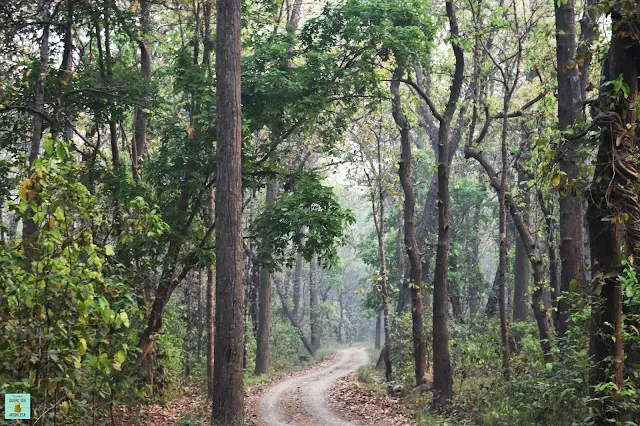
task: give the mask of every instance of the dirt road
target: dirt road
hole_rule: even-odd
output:
[[[329,390],[335,381],[349,374],[368,362],[368,355],[365,348],[349,348],[339,352],[335,361],[319,370],[285,380],[277,384],[263,395],[259,403],[259,409],[260,423],[269,426],[354,426],[355,424],[339,417],[329,408],[327,403]]]

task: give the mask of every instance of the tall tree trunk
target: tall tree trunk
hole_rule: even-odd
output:
[[[140,50],[140,67],[142,76],[145,83],[149,83],[151,79],[152,65],[151,53],[149,46],[149,39],[151,31],[151,8],[149,0],[141,0],[140,5],[140,14],[141,36],[138,40],[138,46]],[[136,106],[134,110],[135,121],[134,124],[134,135],[132,147],[132,171],[134,178],[138,178],[139,174],[138,169],[140,159],[146,155],[147,121],[147,115],[142,107]]]
[[[624,419],[623,408],[619,405],[621,398],[615,395],[616,390],[597,391],[597,384],[612,383],[618,389],[622,388],[624,377],[624,345],[622,333],[622,310],[623,296],[619,276],[623,270],[621,258],[624,253],[638,257],[640,250],[640,211],[638,191],[638,163],[637,154],[638,136],[637,117],[638,87],[640,75],[640,38],[634,29],[637,22],[631,20],[634,15],[630,14],[617,3],[611,12],[612,30],[611,42],[603,69],[603,81],[611,81],[621,77],[629,91],[615,93],[612,86],[606,86],[601,94],[601,108],[606,119],[605,124],[601,126],[600,146],[596,160],[588,211],[593,276],[598,278],[594,285],[594,293],[599,303],[594,303],[592,311],[591,350],[594,366],[590,379],[596,414],[595,425],[603,425]],[[638,7],[633,1],[632,7]]]
[[[32,131],[30,139],[29,156],[29,170],[28,177],[30,178],[33,170],[33,166],[39,154],[44,126],[44,106],[46,83],[47,69],[49,60],[50,46],[50,26],[48,23],[50,16],[48,1],[40,0],[38,6],[41,11],[41,18],[44,23],[42,27],[42,33],[39,52],[38,71],[35,90],[34,108],[35,114],[33,114]],[[29,271],[34,256],[32,240],[37,230],[37,224],[28,216],[23,222],[22,240],[25,242],[24,247],[25,266]]]
[[[375,338],[375,349],[380,349],[381,347],[382,321],[383,323],[383,312],[379,312],[377,316],[376,317]]]
[[[515,238],[514,283],[513,312],[513,322],[527,322],[527,314],[526,293],[529,287],[530,267],[529,260],[525,248],[519,235],[516,233]],[[523,196],[522,201],[522,210],[523,219],[529,227],[529,218],[530,200],[529,191],[525,183],[526,179],[523,173],[518,174],[518,185]]]
[[[559,322],[560,320],[558,310],[558,298],[560,294],[560,284],[558,270],[558,261],[556,252],[553,212],[547,204],[541,191],[538,194],[538,203],[542,212],[545,217],[545,226],[547,234],[547,250],[549,261],[549,284],[551,296],[552,316],[553,325],[556,332],[559,330]]]
[[[223,426],[240,426],[244,424],[243,353],[242,274],[242,199],[241,150],[242,146],[241,95],[241,0],[217,0],[216,38],[216,105],[217,154],[216,201],[216,298],[214,368],[214,393],[212,409],[212,424]]]
[[[207,343],[206,347],[207,365],[207,383],[208,397],[213,399],[214,381],[214,354],[215,332],[215,282],[216,274],[214,265],[207,268],[206,306],[207,330]],[[215,214],[215,190],[212,186],[210,193],[209,218],[210,222],[213,222]]]
[[[256,358],[254,374],[258,375],[269,374],[269,369],[270,346],[269,338],[271,322],[271,302],[272,280],[272,275],[270,271],[263,267],[260,276],[260,286],[258,296],[258,321]],[[271,179],[267,182],[266,197],[266,208],[272,206],[276,198],[277,186],[277,180]]]
[[[314,350],[314,358],[320,346],[321,336],[321,321],[318,296],[318,270],[317,272],[318,264],[317,255],[314,255],[310,263],[309,282],[309,311],[311,335],[311,344]]]
[[[408,277],[411,297],[412,329],[413,346],[415,369],[415,378],[417,386],[422,384],[425,373],[426,364],[422,312],[422,266],[419,249],[415,236],[414,222],[415,196],[411,174],[411,147],[409,123],[402,109],[399,81],[404,74],[404,68],[398,67],[394,72],[390,88],[393,97],[392,110],[394,120],[400,131],[401,143],[401,156],[399,168],[399,175],[405,198],[404,203],[404,238],[405,246],[409,260],[410,269]]]
[[[207,75],[210,79],[212,76],[212,57],[213,43],[211,37],[211,27],[212,5],[212,0],[205,0],[204,8],[203,12],[204,16],[204,24],[203,47],[203,58],[202,62],[207,68]]]
[[[559,251],[561,262],[561,291],[566,292],[582,289],[586,285],[584,259],[582,201],[576,194],[575,186],[580,178],[579,164],[580,156],[574,144],[565,144],[561,150],[564,154],[559,163],[560,170],[566,174],[566,182],[562,182],[559,198],[560,218],[560,246]],[[558,92],[558,109],[559,131],[567,131],[579,120],[584,118],[582,111],[583,104],[581,84],[576,55],[576,42],[574,0],[555,2],[556,41]],[[559,333],[562,337],[566,333],[569,316],[567,303],[561,299],[559,305]]]
[[[300,319],[300,309],[301,295],[302,279],[303,257],[301,252],[298,252],[296,256],[296,262],[294,271],[292,295],[293,299],[293,310],[292,314],[296,319]]]
[[[499,233],[500,237],[499,254],[499,280],[498,284],[499,292],[499,305],[501,336],[503,353],[503,360],[502,364],[504,377],[508,382],[510,374],[509,370],[510,352],[508,336],[506,305],[506,297],[505,292],[508,250],[507,229],[507,203],[506,199],[508,164],[508,149],[507,145],[508,115],[510,100],[512,91],[507,86],[508,83],[505,80],[505,92],[503,106],[503,113],[501,139],[501,166],[499,196]]]
[[[392,371],[392,366],[390,356],[390,347],[391,343],[389,317],[389,297],[387,277],[387,264],[385,248],[384,246],[385,232],[384,224],[385,214],[384,206],[385,202],[385,193],[383,187],[382,165],[381,142],[379,137],[376,137],[377,145],[377,180],[376,184],[378,203],[377,209],[372,189],[371,201],[378,243],[378,248],[380,260],[380,287],[383,304],[383,312],[384,344],[383,357],[385,365],[385,375],[387,381],[391,381]]]
[[[481,206],[477,205],[474,209],[473,223],[474,229],[474,235],[471,242],[473,245],[469,263],[473,272],[468,281],[468,295],[469,317],[474,318],[479,314],[480,295],[479,291],[484,280],[481,273],[479,264],[480,242],[480,218]]]

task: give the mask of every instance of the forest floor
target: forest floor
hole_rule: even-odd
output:
[[[400,401],[382,394],[358,382],[356,378],[356,370],[369,363],[369,355],[364,347],[341,349],[323,362],[312,365],[287,377],[249,386],[245,391],[245,426],[353,426],[357,425],[396,426],[415,426],[416,422],[404,410]],[[195,386],[187,386],[181,396],[166,403],[132,406],[122,406],[114,408],[114,420],[116,425],[161,426],[209,424],[210,409],[201,389]]]
[[[255,402],[248,404],[248,411],[257,410],[255,419],[251,425],[260,426],[283,426],[287,425],[306,426],[341,426],[364,425],[397,426],[412,426],[416,424],[411,418],[403,413],[400,402],[361,386],[356,382],[356,371],[370,361],[366,348],[350,348],[339,351],[333,359],[301,374],[284,380],[265,390]]]

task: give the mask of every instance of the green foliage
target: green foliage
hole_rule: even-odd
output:
[[[30,241],[23,241],[21,246],[0,245],[0,333],[0,378],[2,392],[28,392],[37,402],[65,398],[60,408],[69,418],[87,416],[86,400],[105,401],[127,390],[130,383],[125,378],[132,370],[136,352],[134,348],[137,336],[132,326],[139,320],[135,294],[129,282],[118,276],[118,266],[113,260],[113,247],[100,247],[92,239],[91,225],[100,225],[101,214],[96,205],[96,198],[78,179],[80,166],[66,156],[67,146],[54,141],[46,150],[57,154],[40,159],[34,165],[34,175],[22,181],[19,201],[9,206],[23,220],[33,220],[36,230]],[[35,417],[43,414],[39,404],[33,408]],[[29,264],[24,255],[32,257]]]
[[[260,263],[271,270],[276,270],[282,265],[293,266],[295,252],[300,251],[309,262],[314,255],[318,255],[319,263],[324,267],[334,264],[337,260],[337,248],[346,236],[347,228],[356,221],[351,212],[342,208],[331,188],[323,185],[316,175],[303,174],[296,183],[293,192],[280,195],[273,204],[254,220],[251,226],[251,232],[258,242]]]

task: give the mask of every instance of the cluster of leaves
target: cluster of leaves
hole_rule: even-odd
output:
[[[351,212],[342,208],[331,188],[323,185],[316,175],[305,173],[296,180],[293,192],[280,194],[276,201],[252,222],[250,232],[257,240],[259,257],[262,265],[273,271],[285,264],[290,267],[293,265],[295,252],[301,252],[306,260],[310,261],[314,255],[318,256],[320,265],[329,266],[337,261],[337,248],[346,236],[347,228],[356,221]]]

